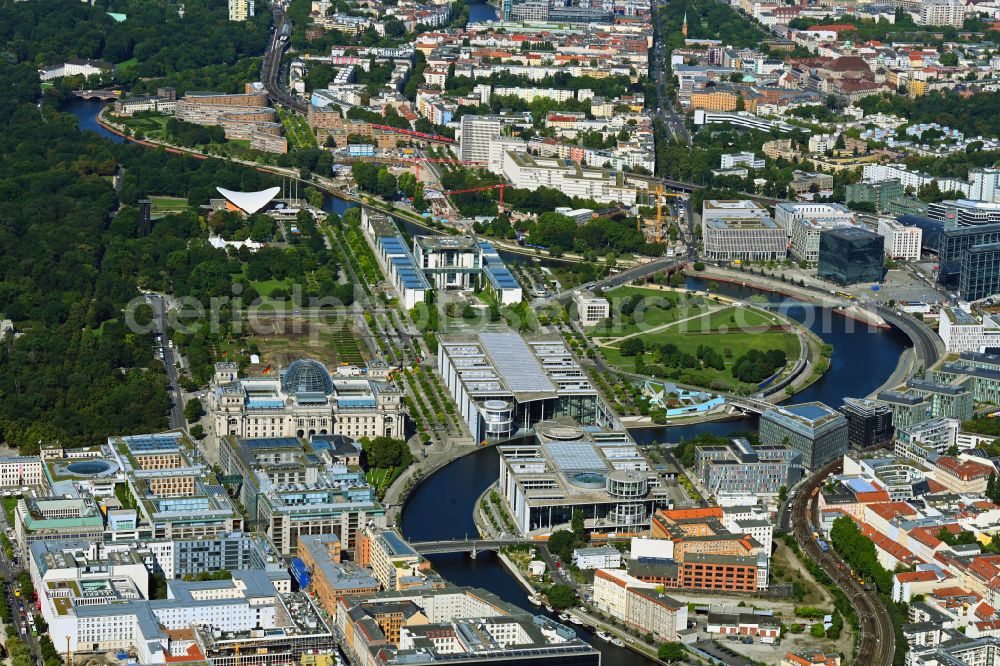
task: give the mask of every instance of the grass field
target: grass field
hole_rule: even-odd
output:
[[[188,198],[161,196],[150,196],[149,199],[152,203],[152,213],[177,213],[186,210],[189,206]]]
[[[283,280],[271,279],[273,280],[255,281],[250,281],[251,285],[263,299],[270,297],[273,292],[278,289],[284,289],[287,293],[291,288],[291,281],[287,279]]]
[[[766,328],[785,323],[771,313],[743,308],[731,307],[657,331],[639,335],[647,349],[670,343],[675,344],[680,351],[695,355],[699,346],[705,345],[723,353],[725,365],[723,371],[712,368],[688,369],[667,368],[654,364],[651,353],[643,354],[647,372],[695,385],[722,390],[736,390],[743,385],[730,374],[735,361],[752,349],[763,351],[779,349],[785,350],[790,366],[798,359],[800,348],[798,337],[794,332],[771,330]],[[619,349],[620,342],[613,342],[602,349],[607,361],[616,368],[630,372],[635,371],[636,357],[622,356]]]
[[[133,130],[141,131],[144,136],[154,139],[166,139],[166,124],[169,119],[167,116],[151,112],[144,112],[134,116],[120,119],[120,121]]]
[[[279,110],[279,117],[284,129],[287,138],[292,149],[315,147],[316,145],[315,137],[309,127],[306,119],[284,110]]]
[[[588,328],[586,332],[597,337],[617,337],[627,335],[709,311],[707,302],[702,297],[689,297],[685,294],[656,289],[633,287],[622,287],[605,293],[611,303],[613,313],[620,302],[637,295],[643,298],[642,304],[637,307],[633,316],[636,323],[622,323],[616,319],[608,330],[600,326]]]

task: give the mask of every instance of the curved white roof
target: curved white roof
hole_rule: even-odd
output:
[[[234,205],[248,214],[252,215],[266,206],[280,191],[280,187],[273,187],[262,191],[254,192],[240,192],[228,190],[217,186],[217,191],[224,197]]]

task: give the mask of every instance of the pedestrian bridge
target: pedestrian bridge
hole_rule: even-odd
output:
[[[73,95],[82,99],[106,101],[116,100],[121,98],[121,91],[108,89],[100,89],[96,90],[79,90],[73,91]]]

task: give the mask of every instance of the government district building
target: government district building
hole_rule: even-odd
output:
[[[369,523],[384,525],[385,511],[377,501],[375,491],[365,480],[364,473],[355,461],[357,453],[343,452],[343,448],[355,448],[340,437],[317,435],[310,441],[293,438],[240,439],[230,435],[221,439],[219,447],[220,466],[224,475],[241,478],[239,499],[246,511],[249,520],[258,525],[282,555],[295,554],[300,536],[337,533],[345,550],[354,548],[359,532]]]
[[[768,409],[761,415],[759,431],[760,442],[764,445],[776,445],[787,444],[802,454],[802,465],[811,470],[815,470],[832,460],[840,457],[848,450],[848,425],[846,417],[839,412],[819,402],[811,402]]]
[[[212,663],[227,666],[240,663],[239,649],[258,655],[253,664],[276,664],[299,660],[303,654],[334,649],[333,635],[305,594],[280,591],[266,572],[257,570],[232,570],[231,579],[197,582],[169,579],[165,599],[150,599],[151,579],[142,554],[134,544],[112,545],[82,541],[46,541],[33,544],[28,555],[28,569],[38,596],[39,612],[48,626],[57,651],[76,654],[89,652],[132,651],[140,664],[160,664],[186,662]]]
[[[381,666],[387,664],[468,664],[495,666],[599,666],[602,655],[576,636],[575,631],[542,615],[534,616],[485,590],[463,587],[450,587],[436,590],[389,592],[345,597],[337,604],[336,627],[342,639],[341,646],[354,666]]]
[[[787,231],[776,223],[766,209],[749,200],[707,200],[703,202],[702,219],[702,234],[705,258],[717,261],[762,261],[782,259],[786,256],[788,243]]]
[[[570,523],[574,510],[582,511],[586,530],[600,532],[635,531],[647,523],[655,510],[671,505],[663,478],[625,431],[605,431],[598,428],[582,428],[567,422],[548,422],[536,424],[536,441],[531,444],[499,445],[500,467],[499,488],[520,533],[545,532]]]
[[[241,438],[276,437],[311,437],[315,435],[343,435],[353,438],[386,436],[396,438],[403,437],[404,414],[400,388],[388,379],[388,368],[381,365],[370,367],[366,376],[334,377],[318,360],[298,359],[281,372],[268,369],[254,377],[240,377],[238,364],[231,362],[216,362],[213,383],[211,409],[216,435],[221,438],[231,435]]]
[[[406,309],[412,309],[417,303],[426,301],[431,290],[483,291],[500,305],[512,305],[524,299],[522,289],[491,243],[468,237],[414,236],[412,250],[408,248],[394,221],[387,215],[367,207],[362,207],[362,229],[383,271]]]
[[[477,335],[457,335],[439,336],[438,369],[475,441],[504,438],[532,428],[536,423],[552,418],[565,416],[584,426],[618,427],[618,421],[560,337],[543,337],[527,339],[515,332],[484,332]]]
[[[594,326],[602,322],[611,316],[611,307],[607,298],[597,296],[592,292],[586,290],[574,292],[573,299],[577,309],[577,315],[582,326]]]
[[[938,333],[945,345],[947,352],[983,352],[989,349],[1000,349],[1000,324],[993,314],[982,312],[974,312],[969,309],[958,307],[947,307],[941,309],[938,327]]]

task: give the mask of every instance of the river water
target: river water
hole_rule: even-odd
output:
[[[467,3],[470,11],[469,23],[479,23],[497,20],[498,16],[496,8],[492,5],[482,0],[473,2],[471,1]]]
[[[900,354],[910,341],[900,331],[873,328],[830,311],[737,285],[720,283],[717,290],[721,294],[742,298],[761,293],[772,302],[782,302],[785,314],[809,328],[834,348],[830,369],[821,379],[795,396],[794,402],[817,400],[834,407],[840,406],[844,397],[864,397],[881,384],[894,370]],[[432,476],[411,493],[402,513],[401,530],[412,541],[458,539],[477,534],[472,515],[474,504],[483,491],[498,478],[499,466],[495,448],[485,449],[456,460]],[[462,554],[431,556],[432,564],[440,574],[455,584],[482,587],[523,608],[532,610],[525,591],[503,568],[493,553],[482,553],[475,561]],[[675,442],[706,432],[719,435],[757,429],[756,417],[685,426],[635,429],[630,432],[638,443]],[[77,116],[81,131],[93,131],[120,144],[123,139],[101,127],[95,120],[102,103],[75,99],[62,109]],[[587,631],[579,631],[582,638],[601,650],[605,664],[617,666],[644,666],[654,662],[628,650],[604,643]],[[497,17],[495,9],[484,3],[469,3],[473,22]],[[323,209],[340,214],[356,204],[328,196]],[[701,279],[690,278],[688,288],[702,290],[707,286]],[[422,233],[415,225],[403,224],[409,233]],[[504,253],[509,261],[524,260],[521,256]]]

